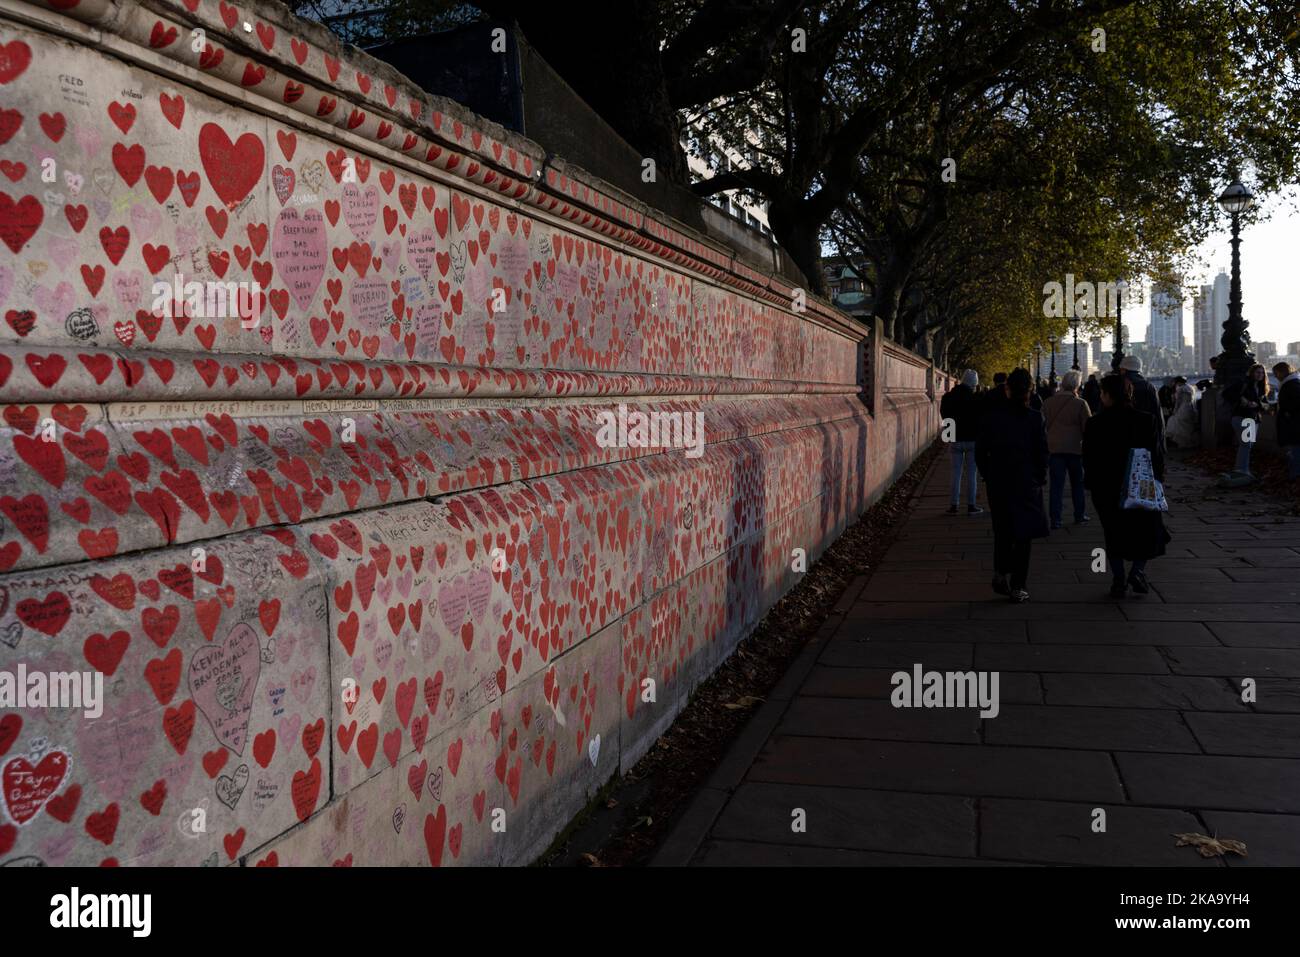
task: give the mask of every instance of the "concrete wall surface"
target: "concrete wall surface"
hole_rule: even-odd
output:
[[[0,0],[0,757],[0,864],[518,864],[531,862],[604,783],[642,756],[700,683],[796,579],[790,554],[801,547],[811,561],[930,443],[947,377],[814,299],[796,313],[789,284],[737,261],[730,252],[451,103],[424,95],[392,70],[269,2],[209,0]],[[619,407],[704,422],[702,453],[603,443],[601,415]],[[102,675],[102,713],[5,699],[19,675]],[[263,295],[242,317],[207,295],[230,282]]]

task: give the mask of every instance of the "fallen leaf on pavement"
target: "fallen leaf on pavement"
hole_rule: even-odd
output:
[[[1176,846],[1195,846],[1202,857],[1208,857],[1222,856],[1229,852],[1235,853],[1244,857],[1248,856],[1246,844],[1240,841],[1207,836],[1199,833],[1183,833],[1174,835],[1178,840]]]

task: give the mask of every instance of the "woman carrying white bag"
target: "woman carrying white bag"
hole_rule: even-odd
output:
[[[1118,375],[1106,375],[1101,381],[1102,410],[1086,423],[1083,444],[1084,477],[1105,534],[1106,560],[1114,576],[1110,596],[1122,600],[1130,587],[1136,594],[1147,594],[1150,589],[1146,574],[1147,562],[1164,554],[1171,537],[1163,524],[1163,512],[1168,510],[1163,488],[1165,462],[1154,418],[1134,408],[1131,382]]]

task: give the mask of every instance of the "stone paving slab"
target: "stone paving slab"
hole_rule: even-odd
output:
[[[940,867],[1015,866],[1015,862],[1006,862],[969,858],[947,858],[806,846],[775,845],[745,842],[712,840],[703,846],[695,862],[702,866],[731,867],[769,866],[818,867]]]
[[[1172,646],[1185,645],[1222,647],[1220,640],[1210,628],[1201,623],[1163,622],[1108,622],[1100,626],[1094,622],[1064,621],[1028,621],[1028,640],[1034,644],[1058,644],[1099,646],[1112,645]]]
[[[1120,753],[1115,756],[1127,789],[1135,803],[1171,806],[1183,806],[1189,796],[1194,796],[1198,807],[1223,809],[1294,813],[1300,813],[1300,760],[1253,757],[1158,755]]]
[[[1242,702],[1239,694],[1225,681],[1217,678],[1079,674],[1043,674],[1042,678],[1046,703],[1056,705],[1076,705],[1098,707],[1130,707],[1178,710],[1249,711],[1249,706]]]
[[[986,671],[1009,670],[1045,673],[1052,672],[1163,674],[1170,671],[1159,651],[1151,646],[1077,645],[1050,645],[1041,644],[1025,646],[997,645],[977,645],[975,656],[975,667]]]
[[[819,662],[812,670],[802,690],[805,695],[825,697],[847,697],[865,699],[888,698],[894,689],[891,679],[895,671],[885,668],[831,667]],[[1042,703],[1043,697],[1040,676],[1036,674],[1005,672],[1000,676],[1000,698],[1005,703]]]
[[[1028,631],[1025,627],[1000,623],[968,620],[937,623],[930,622],[877,620],[869,621],[855,619],[838,629],[836,639],[842,641],[860,640],[880,643],[893,641],[951,643],[963,642],[1024,643],[1028,640]]]
[[[983,741],[993,744],[1084,749],[1201,753],[1197,740],[1177,712],[1153,709],[1139,709],[1021,705],[1007,704],[995,720],[986,720]]]
[[[1204,751],[1211,754],[1300,758],[1300,715],[1187,713],[1182,716]]]
[[[1230,649],[1224,648],[1187,648],[1171,649],[1168,653],[1170,670],[1178,674],[1201,675],[1229,675],[1235,680],[1241,677],[1300,677],[1300,651],[1235,647]]]
[[[841,697],[816,697],[804,695],[792,702],[777,730],[778,735],[825,736],[827,727],[835,729],[835,737],[958,743],[977,743],[980,739],[980,719],[977,711],[968,709],[936,709],[909,711],[893,707],[888,699],[866,700]]]
[[[1225,860],[1229,867],[1250,866],[1295,866],[1295,862],[1300,859],[1300,816],[1220,811],[1207,811],[1202,815],[1207,825],[1206,833],[1212,836],[1233,836],[1247,844],[1247,856],[1228,855]]]
[[[1108,753],[1042,748],[1004,747],[811,737],[774,736],[752,766],[748,779],[782,783],[804,783],[828,786],[914,790],[925,793],[1015,796],[1058,800],[1081,799],[1118,802],[1124,799],[1118,775]]]
[[[713,837],[730,840],[868,850],[943,856],[974,857],[976,846],[976,812],[972,798],[847,788],[747,783],[741,785],[713,827]],[[804,819],[796,826],[795,813],[802,810]]]
[[[1219,860],[1203,858],[1176,846],[1171,834],[1202,831],[1202,826],[1195,816],[1185,811],[1135,807],[1118,807],[1107,809],[1104,832],[1094,831],[1094,805],[982,798],[979,804],[980,853],[1004,859],[1098,866],[1180,866],[1221,867]]]
[[[1291,623],[1273,622],[1268,623],[1252,622],[1212,622],[1205,625],[1220,643],[1232,647],[1263,648],[1285,648],[1300,649],[1300,628]]]
[[[834,638],[822,653],[819,662],[829,666],[902,668],[910,670],[913,663],[919,662],[931,668],[964,670],[972,667],[975,643],[920,642],[906,641],[879,642]]]
[[[1034,545],[1027,604],[1013,605],[991,592],[990,516],[947,515],[947,461],[938,461],[898,538],[847,601],[780,700],[766,703],[726,782],[714,782],[705,808],[677,843],[695,842],[695,864],[822,866],[1084,865],[1206,867],[1300,865],[1300,520],[1272,521],[1278,505],[1251,490],[1223,493],[1212,478],[1175,460],[1170,465],[1170,554],[1148,566],[1153,594],[1114,601],[1108,594],[1108,574],[1093,572],[1094,550],[1104,546],[1101,525],[1068,526]],[[999,714],[981,719],[977,708],[895,707],[890,695],[916,664],[938,673],[998,672]],[[1249,857],[1206,860],[1189,847],[1176,847],[1173,834],[1191,831],[1244,840]],[[796,807],[806,813],[806,830],[790,827]],[[1105,832],[1092,828],[1097,808],[1106,811]],[[1243,693],[1244,678],[1253,678],[1253,695]]]
[[[1300,680],[1292,679],[1276,679],[1262,678],[1257,681],[1257,700],[1251,705],[1255,711],[1263,713],[1300,713]]]

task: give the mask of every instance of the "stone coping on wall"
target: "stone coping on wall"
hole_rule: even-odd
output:
[[[497,202],[508,200],[528,204],[764,300],[789,306],[796,292],[785,280],[741,262],[730,250],[676,222],[668,220],[626,194],[547,153],[544,148],[441,97],[425,93],[390,66],[337,39],[321,25],[293,17],[283,5],[272,0],[248,0],[239,4],[201,0],[149,0],[148,4],[95,0],[2,0],[0,10],[159,72],[166,72],[191,85],[202,83],[210,92],[249,108],[285,117],[308,129],[332,125],[335,138],[364,142],[367,149],[400,164],[411,163],[427,174],[433,168],[495,193]],[[850,335],[860,334],[862,327],[827,303],[809,295],[807,317]],[[196,28],[210,37],[199,53],[187,42]],[[312,69],[323,69],[332,86],[322,87]]]

